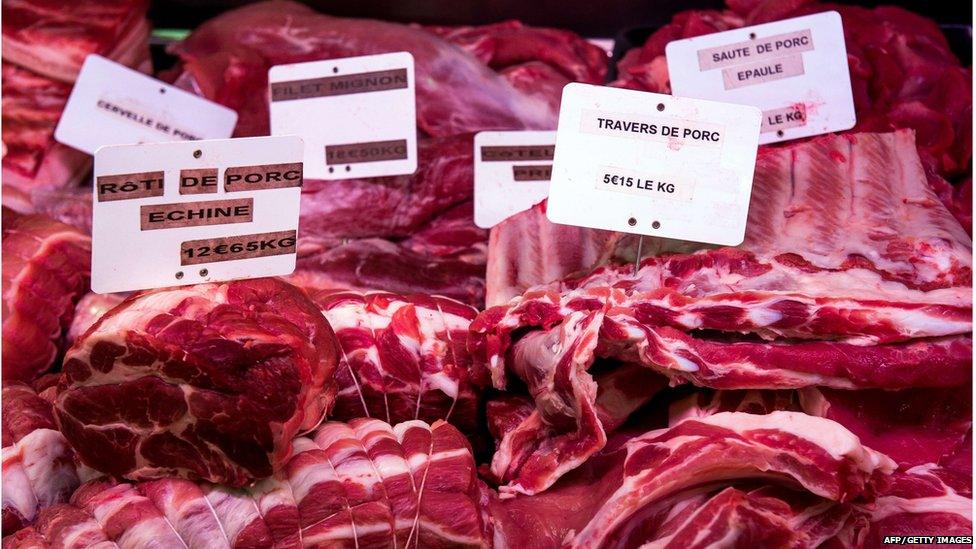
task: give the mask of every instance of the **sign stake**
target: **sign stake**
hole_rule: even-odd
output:
[[[643,235],[640,235],[638,241],[637,256],[634,265],[634,276],[636,277],[638,273],[642,256],[642,249],[644,237]]]

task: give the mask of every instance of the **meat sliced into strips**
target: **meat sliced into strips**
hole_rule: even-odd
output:
[[[408,51],[414,56],[417,81],[418,127],[429,136],[444,136],[490,129],[547,129],[555,126],[556,114],[548,104],[521,93],[477,59],[461,49],[421,29],[374,20],[337,18],[319,14],[298,3],[265,2],[230,11],[202,25],[188,38],[171,49],[182,59],[198,90],[207,97],[237,110],[240,114],[236,136],[267,135],[269,128],[266,90],[268,67],[277,64],[365,55],[393,51]]]
[[[2,358],[4,379],[31,381],[46,370],[54,363],[77,301],[89,288],[91,241],[89,237],[70,227],[38,215],[21,216],[5,213],[2,244],[3,256],[3,295]]]
[[[829,387],[846,389],[863,388],[953,387],[967,384],[971,374],[972,346],[971,241],[925,185],[925,176],[911,143],[912,133],[906,132],[822,138],[791,147],[766,151],[758,161],[748,233],[743,247],[704,250],[689,254],[666,254],[645,259],[637,272],[628,264],[606,266],[589,273],[531,289],[501,306],[489,308],[472,325],[472,348],[485,364],[496,388],[507,389],[512,374],[532,390],[535,372],[556,371],[564,355],[579,344],[579,319],[595,319],[586,331],[591,353],[575,356],[584,372],[600,358],[641,365],[679,382],[726,389]],[[507,484],[502,490],[542,490],[579,463],[560,462],[543,475],[519,473],[524,457],[518,451],[553,445],[566,430],[546,400],[533,393],[537,413],[527,415],[536,423],[531,444],[512,444],[531,421],[526,419],[505,433],[493,460],[493,474]],[[604,444],[599,437],[588,436],[583,456],[590,456]],[[523,250],[540,239],[523,238],[517,245]],[[496,246],[497,226],[490,242]]]
[[[102,472],[132,479],[150,479],[171,476],[214,481],[239,486],[270,475],[290,455],[292,438],[299,429],[317,426],[331,405],[335,390],[332,378],[338,359],[338,348],[333,332],[317,308],[300,290],[277,279],[257,279],[147,291],[133,296],[101,318],[73,346],[67,354],[55,404],[56,420],[84,463]]]
[[[63,188],[78,184],[90,168],[90,156],[54,141],[54,132],[71,90],[71,84],[52,80],[7,62],[2,61],[2,136],[4,151],[2,162],[3,188],[3,204],[23,213],[33,212],[33,191],[40,188]]]
[[[415,419],[431,422],[441,419],[448,421],[467,433],[475,433],[478,416],[478,396],[470,374],[471,360],[466,347],[469,325],[476,315],[476,310],[459,302],[438,296],[400,295],[382,292],[321,291],[312,296],[336,334],[341,350],[341,356],[336,375],[338,390],[330,418],[344,421],[359,417],[373,417],[394,423]]]
[[[148,3],[142,0],[113,0],[94,3],[88,2],[65,3],[49,0],[12,0],[5,3],[2,35],[3,59],[66,83],[74,81],[87,54],[98,54],[129,66],[136,67],[149,60],[148,43],[150,28],[145,15]]]
[[[576,534],[573,543],[580,547],[595,547],[617,535],[627,535],[626,520],[639,510],[689,487],[749,477],[769,478],[797,484],[812,494],[842,503],[873,493],[875,484],[896,467],[890,459],[861,445],[856,437],[835,423],[793,412],[777,412],[764,415],[724,412],[698,420],[686,420],[671,428],[646,434],[629,442],[621,485],[586,526]]]
[[[847,389],[862,388],[951,387],[968,382],[973,347],[971,335],[920,339],[888,344],[868,345],[818,340],[760,342],[727,340],[724,336],[714,340],[672,328],[634,321],[630,315],[620,314],[608,319],[603,328],[604,356],[640,362],[677,380],[685,380],[700,386],[728,389],[771,388],[798,388],[817,385]]]
[[[476,476],[474,459],[465,438],[448,423],[411,421],[393,426],[377,420],[359,419],[346,424],[331,422],[294,441],[295,453],[275,476],[240,490],[179,479],[164,479],[131,483],[99,479],[83,484],[71,498],[71,505],[54,506],[44,512],[37,524],[4,541],[6,547],[62,547],[73,531],[84,534],[86,540],[109,542],[123,548],[160,547],[318,547],[322,546],[377,547],[490,547],[493,528],[481,503],[486,493]]]
[[[577,311],[605,312],[594,356],[642,363],[676,379],[719,388],[794,388],[810,386],[903,388],[913,386],[951,386],[966,382],[971,371],[972,242],[925,185],[925,176],[911,145],[912,133],[903,132],[822,138],[792,147],[766,151],[758,160],[748,232],[742,249],[722,248],[687,254],[668,254],[644,260],[638,273],[629,265],[605,266],[585,275],[534,288],[504,305],[487,310],[472,326],[497,388],[505,387],[506,357],[513,333],[522,337],[533,329],[549,330]]]

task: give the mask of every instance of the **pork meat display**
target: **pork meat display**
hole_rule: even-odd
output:
[[[156,547],[229,548],[361,546],[444,547],[488,547],[491,542],[491,526],[481,508],[483,485],[477,480],[475,464],[465,437],[447,423],[411,421],[392,426],[378,420],[360,419],[347,423],[327,422],[309,434],[294,439],[295,452],[275,476],[242,489],[171,478],[130,483],[101,478],[84,483],[71,497],[70,502],[44,508],[33,525],[3,540],[5,548],[97,547]]]
[[[568,468],[565,460],[551,458],[556,448],[565,448],[577,463],[604,445],[607,430],[592,408],[599,398],[598,379],[590,373],[602,359],[645,366],[679,383],[726,389],[829,387],[845,389],[864,388],[955,387],[970,380],[972,360],[972,241],[929,188],[909,130],[890,133],[823,137],[789,147],[767,149],[758,157],[745,242],[739,248],[718,248],[687,254],[665,254],[644,259],[636,273],[633,264],[603,266],[586,275],[532,288],[507,303],[486,310],[471,326],[496,388],[505,389],[511,377],[527,385],[544,425],[533,414],[503,439],[493,461],[492,472],[514,491],[532,494],[547,488]]]
[[[614,54],[572,31],[509,20],[452,26],[418,14],[414,23],[332,16],[292,0],[239,3],[181,34],[168,29],[152,35],[157,78],[238,112],[235,138],[270,134],[268,70],[277,65],[404,51],[415,61],[418,169],[407,175],[302,182],[295,271],[287,276],[204,283],[115,294],[92,293],[92,157],[55,141],[53,134],[84,59],[92,52],[148,73],[150,21],[168,28],[168,5],[140,0],[84,2],[14,0],[3,2],[2,421],[2,549],[423,548],[547,549],[868,548],[887,546],[893,536],[939,536],[934,547],[972,540],[972,78],[935,22],[899,8],[825,4],[815,0],[729,0],[717,9],[662,13],[644,44]],[[758,147],[744,242],[734,248],[551,223],[544,200],[488,229],[474,225],[475,135],[484,130],[555,130],[564,86],[574,82],[670,93],[665,46],[675,40],[834,9],[842,16],[857,118],[853,130]]]

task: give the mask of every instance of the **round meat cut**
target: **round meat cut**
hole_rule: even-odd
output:
[[[56,421],[85,464],[106,473],[135,480],[173,476],[240,486],[271,475],[291,454],[291,441],[299,431],[317,426],[331,406],[335,391],[332,381],[339,351],[335,335],[315,305],[298,288],[271,278],[155,290],[136,294],[106,314],[75,342],[67,354],[55,404]]]

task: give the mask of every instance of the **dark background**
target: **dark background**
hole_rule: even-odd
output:
[[[688,9],[722,9],[722,1],[689,0],[399,0],[303,0],[323,13],[340,16],[376,18],[393,21],[451,25],[480,24],[508,19],[518,19],[530,25],[566,28],[588,37],[614,37],[621,28],[639,26],[659,26],[669,21],[674,13]],[[194,28],[200,23],[228,9],[250,3],[246,0],[154,0],[149,14],[156,28]],[[869,6],[884,5],[898,5],[932,18],[941,23],[972,23],[972,4],[964,1],[948,0],[892,0],[879,2],[839,2]]]

